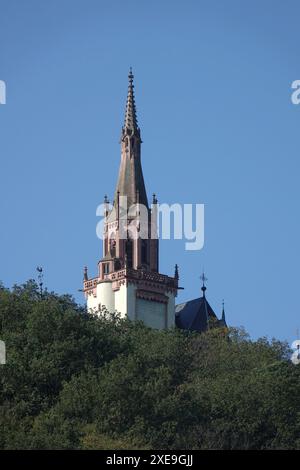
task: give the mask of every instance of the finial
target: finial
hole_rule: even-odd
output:
[[[224,302],[224,298],[222,301],[222,321],[226,322],[225,321],[225,311]]]
[[[86,265],[84,268],[84,281],[87,281],[88,279],[88,269]]]
[[[132,68],[131,66],[129,72],[128,76],[129,82],[129,87],[132,91],[133,94],[133,89],[134,87],[133,82],[134,76],[132,72]]]
[[[202,279],[202,285],[201,289],[203,293],[203,297],[205,297],[205,293],[206,289],[205,282],[208,280],[205,275],[204,272],[203,272],[201,276],[200,277],[201,281]]]
[[[178,266],[179,265],[175,264],[175,271],[174,278],[178,280],[179,279],[179,275]]]
[[[108,198],[106,194],[105,193],[104,200],[104,204],[107,204],[108,202]]]
[[[132,68],[130,65],[129,74],[128,76],[130,84],[132,85],[134,76],[132,72]]]

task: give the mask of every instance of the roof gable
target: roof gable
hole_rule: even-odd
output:
[[[208,328],[208,321],[211,319],[217,319],[217,317],[210,305],[204,296],[199,298],[180,304],[175,307],[175,317],[176,325],[178,328],[190,330],[195,331],[206,331]]]

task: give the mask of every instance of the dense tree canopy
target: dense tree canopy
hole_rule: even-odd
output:
[[[233,449],[300,449],[300,366],[293,365],[289,359],[290,353],[286,344],[275,340],[269,342],[264,338],[252,342],[242,329],[212,329],[203,335],[174,330],[168,331],[151,330],[142,324],[120,319],[118,315],[105,314],[100,318],[88,314],[68,296],[61,296],[45,292],[41,299],[36,283],[29,281],[25,286],[16,286],[11,291],[0,285],[0,338],[6,342],[7,364],[0,366],[0,447],[6,449]]]

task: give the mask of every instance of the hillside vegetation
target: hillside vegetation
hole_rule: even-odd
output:
[[[300,366],[293,365],[289,360],[290,354],[285,343],[263,339],[252,341],[242,329],[212,330],[205,334],[152,330],[139,323],[122,320],[116,315],[106,315],[100,318],[89,315],[69,297],[46,293],[40,298],[37,286],[32,280],[25,285],[13,287],[12,291],[0,286],[0,338],[6,342],[8,364],[0,366],[0,448],[5,449],[282,449],[300,449]]]

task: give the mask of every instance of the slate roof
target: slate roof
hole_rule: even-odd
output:
[[[224,322],[219,320],[216,315],[212,308],[208,302],[205,296],[199,298],[179,304],[175,308],[175,318],[176,326],[181,329],[185,329],[194,331],[205,332],[208,328],[208,321],[213,320],[217,322],[219,326],[226,326],[225,320],[224,318]]]

